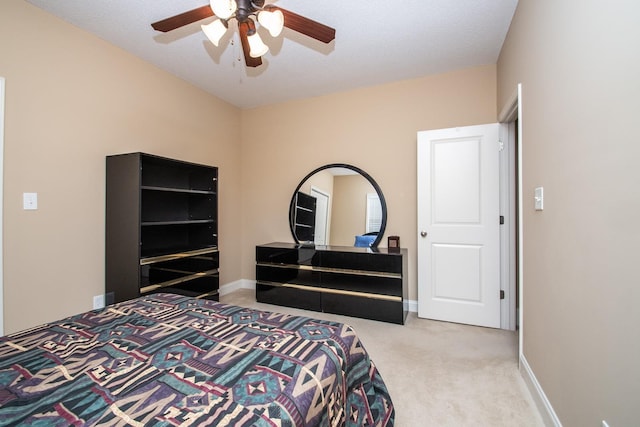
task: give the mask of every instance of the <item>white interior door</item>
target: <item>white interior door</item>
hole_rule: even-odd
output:
[[[319,245],[326,245],[328,241],[329,201],[329,194],[315,187],[311,187],[310,195],[316,198],[316,214],[314,236],[314,244]]]
[[[499,191],[499,124],[475,126],[418,132],[418,315],[425,318],[499,328],[500,324],[500,256]]]

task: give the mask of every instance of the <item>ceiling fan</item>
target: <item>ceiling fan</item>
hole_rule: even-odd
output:
[[[219,18],[209,24],[201,26],[208,38],[217,46],[220,40],[228,28],[228,20],[237,19],[240,38],[243,50],[246,65],[250,67],[256,67],[262,64],[261,56],[267,52],[268,48],[262,41],[256,30],[256,21],[262,26],[266,28],[273,37],[277,37],[285,26],[286,27],[324,43],[329,43],[335,39],[335,29],[305,17],[271,4],[265,5],[265,0],[210,0],[210,4],[189,11],[151,24],[156,31],[167,32],[212,16]]]

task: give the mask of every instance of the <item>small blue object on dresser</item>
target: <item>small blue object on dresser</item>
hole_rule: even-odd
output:
[[[373,235],[359,235],[355,236],[355,241],[354,246],[357,247],[370,247],[377,237],[377,234]]]

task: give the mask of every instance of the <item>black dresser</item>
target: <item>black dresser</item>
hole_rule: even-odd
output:
[[[393,251],[386,248],[374,248],[327,246],[307,246],[290,243],[271,243],[256,247],[256,297],[259,302],[370,319],[400,324],[404,324],[408,312],[404,300],[407,294],[407,250],[403,249]]]

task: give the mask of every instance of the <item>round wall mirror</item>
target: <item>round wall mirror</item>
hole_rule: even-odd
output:
[[[293,193],[289,213],[291,231],[295,242],[299,244],[370,247],[376,247],[382,239],[386,227],[387,213],[386,203],[381,189],[371,176],[357,167],[347,164],[329,164],[316,169],[304,177]]]

